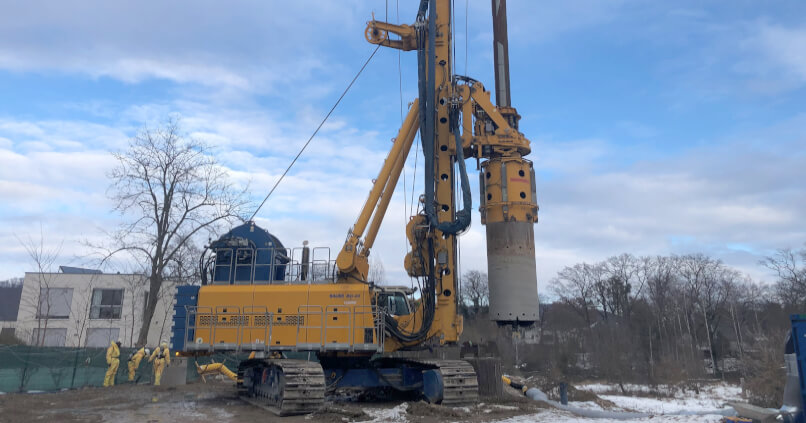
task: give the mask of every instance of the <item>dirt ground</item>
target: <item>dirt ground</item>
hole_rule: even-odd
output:
[[[327,402],[323,410],[313,415],[286,417],[281,418],[239,400],[231,383],[223,382],[199,382],[177,387],[156,387],[145,385],[121,385],[110,388],[90,388],[53,393],[0,395],[0,422],[57,422],[108,423],[217,422],[281,421],[285,423],[299,423],[303,422],[332,423],[371,421],[381,422],[398,420],[402,414],[408,422],[443,423],[450,421],[460,421],[478,423],[499,420],[514,416],[537,413],[542,405],[522,397],[512,396],[493,402],[482,400],[477,404],[471,404],[465,407],[443,407],[420,402],[383,402],[379,403]]]

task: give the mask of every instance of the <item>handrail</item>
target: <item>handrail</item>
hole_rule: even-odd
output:
[[[244,312],[247,316],[246,319],[247,325],[239,328],[242,333],[246,330],[252,331],[256,329],[263,329],[264,333],[262,339],[264,347],[264,351],[268,350],[270,343],[271,333],[273,326],[272,322],[274,313],[268,311],[267,306],[244,306]],[[263,317],[268,324],[258,325],[258,317]],[[256,344],[251,338],[247,344]],[[258,312],[246,313],[250,310],[255,310],[257,308]],[[243,335],[239,337],[243,340]],[[241,344],[239,344],[239,350],[240,348]]]
[[[302,319],[297,319],[296,346],[300,345],[299,338],[301,328],[306,330],[306,341],[308,336],[308,329],[316,329],[316,326],[310,326],[310,319],[306,316],[316,315],[316,312],[304,311],[302,309],[311,309],[318,310],[321,326],[317,327],[320,329],[320,338],[318,344],[323,347],[322,330],[325,328],[323,310],[321,305],[302,305],[298,307],[298,312]],[[304,344],[315,344],[312,342],[307,342]]]
[[[220,318],[222,314],[229,316],[230,315],[240,315],[240,307],[236,306],[224,305],[220,305],[215,307],[215,314],[213,319],[213,331],[212,338],[210,343],[212,348],[215,349],[215,336],[219,326],[225,327],[225,325],[220,325]],[[236,338],[235,345],[240,345],[239,331],[236,328]],[[226,311],[231,308],[238,313]],[[236,319],[236,322],[240,322],[240,319]],[[226,325],[227,327],[231,325]]]
[[[346,329],[348,332],[348,341],[345,343],[349,346],[353,344],[350,341],[352,337],[353,323],[354,323],[353,318],[352,307],[348,306],[332,305],[328,305],[325,309],[325,313],[322,331],[322,337],[325,341],[323,343],[326,349],[328,344],[331,344],[327,337],[327,332],[328,328],[333,329]],[[339,325],[330,325],[331,321],[330,316],[338,318],[343,315],[346,315],[347,319],[347,326]],[[339,311],[339,309],[346,309],[346,311]]]

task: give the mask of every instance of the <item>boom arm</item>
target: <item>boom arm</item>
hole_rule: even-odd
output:
[[[507,316],[493,316],[493,320],[506,321],[533,320],[527,312],[537,314],[533,229],[538,210],[532,163],[524,158],[531,150],[529,142],[518,130],[519,116],[514,108],[506,106],[495,107],[481,83],[470,78],[453,75],[451,59],[451,2],[447,0],[422,0],[415,25],[397,25],[371,20],[364,33],[369,42],[403,50],[418,50],[419,98],[412,107],[360,214],[337,258],[340,282],[352,279],[365,282],[368,271],[368,256],[417,129],[421,132],[425,165],[425,194],[421,199],[424,211],[410,220],[405,231],[412,250],[406,255],[405,266],[410,276],[426,278],[419,308],[409,317],[387,316],[387,330],[392,336],[386,342],[386,350],[392,350],[420,344],[429,339],[437,339],[439,343],[457,342],[464,323],[458,313],[457,235],[469,225],[470,194],[464,164],[465,157],[474,157],[480,162],[480,208],[483,224],[487,224],[488,244],[488,269],[499,293],[507,282],[501,277],[512,271],[519,280],[513,295],[524,295],[529,305],[525,308],[512,307]],[[461,181],[464,209],[457,211],[457,175]],[[389,40],[389,33],[399,35],[399,40]],[[509,308],[508,299],[498,301]],[[369,229],[362,243],[362,236],[369,223]],[[491,293],[491,309],[495,299]]]
[[[357,219],[337,257],[336,263],[339,273],[339,280],[353,279],[360,281],[366,281],[368,270],[368,257],[381,223],[390,201],[418,128],[419,102],[415,99],[378,176],[375,180],[369,195]],[[370,221],[373,218],[365,237],[362,242],[363,233]]]

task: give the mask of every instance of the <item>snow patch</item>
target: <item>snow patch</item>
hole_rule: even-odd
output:
[[[576,407],[581,409],[596,410],[604,410],[600,405],[593,401],[569,401],[568,404],[569,406]]]
[[[364,409],[363,411],[373,419],[363,423],[377,423],[394,422],[405,423],[409,421],[406,418],[406,414],[408,407],[408,403],[403,403],[390,409]]]
[[[710,411],[723,408],[725,403],[741,399],[741,387],[722,383],[716,384],[705,384],[699,387],[699,394],[690,388],[685,390],[673,385],[660,385],[653,387],[646,385],[625,384],[624,387],[628,394],[623,396],[620,387],[616,384],[605,384],[598,383],[577,386],[576,388],[596,393],[603,399],[613,402],[620,409],[659,414],[680,412],[684,410],[689,411]],[[655,398],[644,396],[656,393],[669,398]],[[643,396],[631,396],[630,393],[639,393]]]
[[[623,409],[627,409],[642,412],[660,414],[674,413],[682,411],[708,411],[723,408],[724,401],[716,398],[679,398],[659,399],[640,397],[636,397],[609,395],[600,395],[600,398],[613,402],[617,406]]]
[[[570,423],[579,422],[602,423],[622,423],[626,420],[604,419],[593,419],[585,418],[557,411],[548,411],[536,414],[513,417],[496,422],[499,423]],[[719,422],[722,416],[714,415],[707,415],[703,416],[655,416],[644,418],[627,420],[627,422],[634,423],[715,423]]]

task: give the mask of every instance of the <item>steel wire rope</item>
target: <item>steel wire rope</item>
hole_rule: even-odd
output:
[[[401,127],[404,123],[403,108],[402,70],[401,57],[401,50],[398,48],[397,55],[397,59],[399,79],[399,97],[400,117]],[[405,159],[404,161],[404,165],[401,170],[403,178],[403,194],[402,194],[404,214],[404,229],[410,214],[410,209],[407,205],[407,194],[408,194],[406,173],[405,164]],[[400,25],[399,4],[399,0],[396,0],[396,24]],[[404,236],[404,251],[409,252],[409,245],[408,241]],[[410,286],[413,287],[413,281],[410,275]],[[412,191],[415,189],[412,185]],[[387,1],[387,9],[388,7],[388,0]]]
[[[249,219],[249,221],[253,220],[256,215],[284,178],[311,142],[339,104],[378,51],[381,45],[379,43],[348,85],[313,133],[309,138],[280,177],[266,196]]]
[[[415,148],[415,164],[412,185],[412,202],[409,206],[407,202],[408,193],[405,163],[402,169],[403,183],[403,193],[402,197],[403,201],[404,217],[404,229],[408,222],[408,218],[413,214],[414,205],[413,204],[413,197],[415,189],[416,173],[416,167],[417,155],[419,147],[419,138],[417,145]],[[402,125],[404,121],[403,110],[402,68],[401,59],[401,50],[398,49],[398,63],[399,85],[400,119]],[[399,0],[396,0],[396,23],[400,25],[399,4]],[[409,250],[409,243],[405,236],[404,238],[404,249],[408,254]],[[414,281],[413,277],[409,276],[410,280],[410,287],[414,288]],[[406,157],[407,162],[408,157]]]
[[[456,52],[455,37],[456,25],[455,21],[456,19],[456,15],[455,0],[451,0],[450,33],[450,42],[452,47],[452,51],[451,64],[452,68],[456,66]],[[451,73],[455,72],[451,68]]]
[[[468,6],[469,0],[466,0],[465,17],[465,70],[464,74],[468,76],[468,39],[469,35],[468,24]]]

